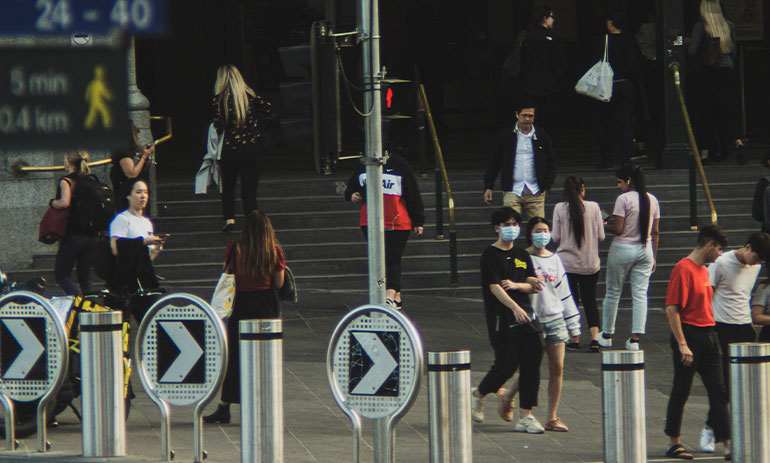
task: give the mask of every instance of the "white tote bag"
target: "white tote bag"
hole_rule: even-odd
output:
[[[228,257],[228,261],[220,277],[212,297],[210,305],[218,315],[222,319],[229,317],[232,313],[233,307],[233,302],[236,290],[235,281],[235,277],[233,273],[228,273],[228,271],[233,272],[231,263],[233,258],[233,255],[236,251],[234,243]]]
[[[603,102],[609,102],[612,97],[612,92],[614,72],[608,61],[608,35],[605,35],[605,47],[603,59],[599,61],[593,66],[580,78],[575,87],[577,93],[596,99]]]

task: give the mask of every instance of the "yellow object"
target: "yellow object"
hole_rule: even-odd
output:
[[[97,117],[101,119],[101,123],[104,128],[108,129],[112,127],[112,120],[109,107],[107,102],[112,100],[112,93],[107,86],[105,82],[105,71],[103,66],[97,65],[94,69],[94,79],[86,86],[85,99],[89,106],[89,111],[86,117],[84,125],[86,129],[94,129],[97,122]]]

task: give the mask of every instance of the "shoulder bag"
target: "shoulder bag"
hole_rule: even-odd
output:
[[[234,297],[236,289],[235,282],[234,267],[233,263],[234,255],[237,251],[237,244],[233,243],[224,268],[213,294],[211,302],[211,306],[221,319],[227,318],[232,314]]]
[[[49,209],[45,213],[40,222],[39,227],[39,242],[46,244],[52,244],[64,238],[66,233],[70,210],[70,207],[61,209],[49,205]],[[71,192],[71,199],[74,192],[73,183],[69,180]]]
[[[612,97],[612,92],[614,72],[608,61],[608,33],[605,36],[605,46],[603,58],[593,66],[580,78],[575,87],[576,92],[603,102],[609,102]]]

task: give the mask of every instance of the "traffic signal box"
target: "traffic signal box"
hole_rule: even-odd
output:
[[[286,113],[280,120],[286,142],[291,148],[313,154],[317,173],[327,174],[332,172],[342,153],[340,107],[340,60],[338,56],[338,46],[350,45],[348,36],[341,45],[336,42],[341,37],[333,37],[330,24],[325,21],[315,21],[311,27],[311,40],[309,45],[278,47],[287,81],[279,85]],[[387,78],[381,81],[382,114],[381,118],[383,149],[389,151],[401,151],[411,140],[416,102],[414,87],[411,81],[395,78]],[[354,150],[356,158],[363,149],[359,147]],[[357,98],[359,105],[363,98]]]
[[[319,173],[330,173],[341,151],[339,72],[334,38],[328,37],[329,25],[326,21],[315,21],[311,27],[311,43],[306,45],[279,47],[279,51],[286,76],[292,80],[280,84],[280,90],[288,115],[280,120],[287,143],[291,148],[313,152],[316,169]]]

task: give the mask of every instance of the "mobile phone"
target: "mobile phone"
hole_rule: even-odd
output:
[[[606,211],[602,210],[601,211],[602,220],[604,221],[607,221],[610,217],[610,216]]]
[[[151,149],[157,142],[158,141],[153,141],[145,145],[146,150],[147,149]]]

